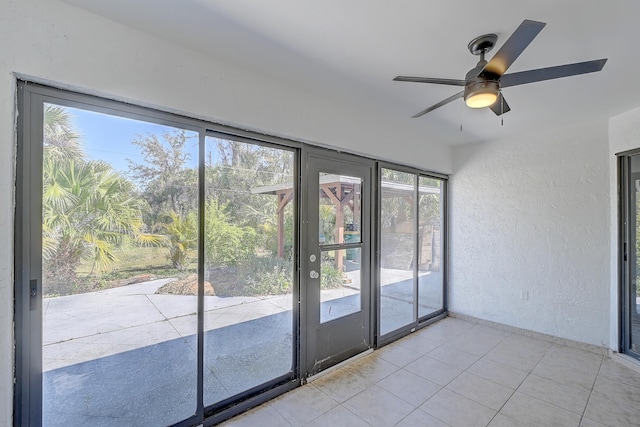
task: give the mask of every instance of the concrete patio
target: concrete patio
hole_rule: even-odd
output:
[[[188,417],[195,412],[197,374],[196,341],[197,318],[196,314],[197,296],[157,295],[155,290],[172,279],[164,279],[103,291],[46,299],[44,309],[43,383],[44,387],[43,417],[45,426],[89,425],[106,426],[166,425]],[[291,371],[292,360],[292,338],[291,295],[264,298],[246,297],[205,297],[205,404],[212,404]]]
[[[43,322],[44,366],[42,370],[46,371],[164,342],[195,335],[197,328],[197,296],[155,294],[157,289],[173,279],[161,279],[138,284],[89,293],[44,299],[43,304],[44,318]],[[292,305],[291,295],[265,297],[224,297],[205,296],[205,330],[217,329],[290,310]]]
[[[105,426],[165,425],[187,418],[195,412],[197,374],[196,341],[197,317],[197,297],[155,294],[156,290],[172,279],[163,279],[85,294],[43,299],[43,348],[44,426],[88,425]],[[291,295],[262,297],[204,297],[205,359],[204,405],[212,404],[290,372],[293,358]],[[338,318],[358,305],[359,283],[353,280],[349,287],[323,291],[321,310],[327,318]],[[384,285],[383,303],[391,323],[408,303],[406,299],[408,284],[403,272],[387,275],[389,282]]]

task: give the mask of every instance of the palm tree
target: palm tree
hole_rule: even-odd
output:
[[[85,160],[77,134],[69,124],[70,118],[68,112],[59,106],[45,109],[43,168],[43,220],[42,248],[46,291],[64,293],[72,292],[77,280],[76,269],[82,260],[91,260],[93,272],[100,272],[113,267],[119,261],[115,251],[134,244],[159,244],[164,241],[161,236],[145,234],[142,216],[144,202],[135,196],[135,186],[105,162]]]
[[[51,104],[45,104],[43,130],[43,145],[47,156],[58,160],[81,159],[84,157],[80,139],[80,134],[73,128],[72,117],[67,110],[63,107]]]

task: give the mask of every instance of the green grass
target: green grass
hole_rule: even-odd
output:
[[[78,289],[72,289],[67,293],[79,293],[122,286],[131,282],[127,280],[139,275],[150,275],[155,278],[178,277],[197,270],[196,251],[191,252],[189,257],[191,261],[186,270],[181,271],[173,267],[169,261],[167,248],[153,247],[135,247],[127,250],[117,252],[118,261],[110,271],[91,274],[91,261],[86,261],[79,265],[76,272],[83,286]]]
[[[172,268],[168,258],[168,249],[161,247],[135,247],[125,251],[117,251],[116,255],[120,261],[115,266],[114,271],[139,271],[143,272],[147,269]],[[91,273],[92,262],[85,261],[80,264],[76,270],[78,275],[87,275]]]

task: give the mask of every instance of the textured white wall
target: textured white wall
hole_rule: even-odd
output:
[[[449,286],[451,311],[587,343],[608,346],[610,337],[609,323],[610,275],[610,197],[607,122],[603,121],[551,132],[540,131],[537,135],[454,148],[454,173],[451,179],[450,274]]]
[[[355,108],[347,92],[344,99],[328,99],[326,95],[313,92],[313,88],[294,88],[280,82],[269,80],[256,73],[219,61],[116,24],[55,0],[0,0],[0,338],[0,425],[11,425],[13,377],[13,202],[15,142],[14,124],[15,72],[63,86],[169,110],[276,135],[332,146],[445,173],[451,171],[451,156],[449,148],[423,139],[417,128],[412,130],[403,125],[406,120],[395,123],[378,119],[375,105],[368,111]],[[402,143],[410,144],[411,149],[402,150]]]
[[[619,267],[618,262],[618,220],[619,216],[618,203],[617,161],[615,154],[625,151],[640,148],[640,107],[609,119],[609,156],[610,208],[611,213],[610,224],[610,234],[611,244],[610,249],[611,281],[610,294],[611,305],[610,314],[610,337],[611,347],[616,350],[619,335],[618,276]]]

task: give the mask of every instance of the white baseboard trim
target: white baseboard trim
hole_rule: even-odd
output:
[[[581,342],[559,337],[530,330],[509,325],[457,313],[449,312],[449,317],[461,319],[497,329],[507,332],[524,336],[548,342],[595,353],[599,355],[608,356],[611,350],[607,347]]]

